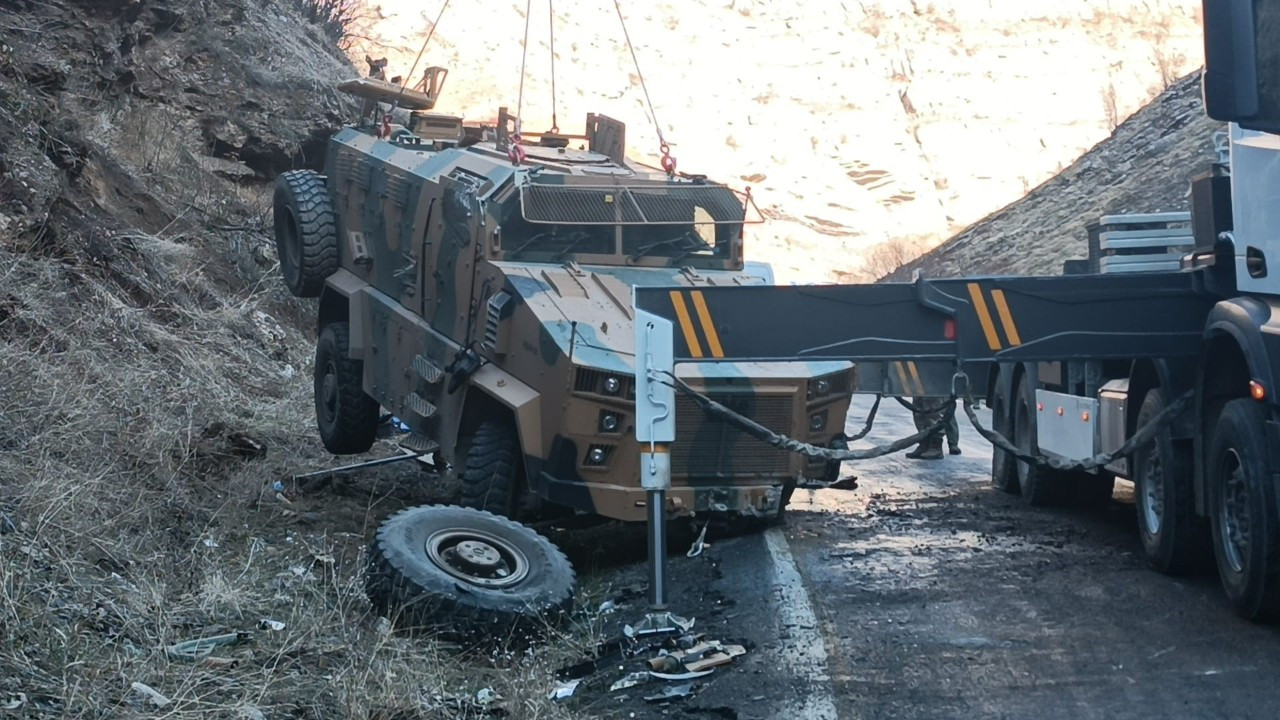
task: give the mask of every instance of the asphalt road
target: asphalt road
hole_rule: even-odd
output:
[[[860,479],[857,491],[798,492],[784,527],[753,535],[716,540],[698,557],[672,559],[673,609],[694,616],[706,636],[748,645],[749,655],[697,682],[693,696],[663,705],[643,702],[653,684],[618,692],[584,692],[583,707],[597,716],[648,718],[1108,718],[1276,718],[1280,712],[1280,629],[1249,624],[1230,614],[1213,575],[1186,579],[1165,577],[1143,567],[1129,486],[1121,483],[1110,506],[1100,510],[1031,508],[988,484],[990,449],[965,422],[961,429],[963,454],[935,461],[910,461],[900,455],[845,466]],[[872,439],[882,442],[914,431],[907,412],[886,402]],[[639,581],[643,567],[618,571],[617,586]],[[857,401],[849,425],[855,430],[868,403]],[[622,612],[643,612],[639,601]]]

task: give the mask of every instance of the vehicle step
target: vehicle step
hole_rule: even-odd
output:
[[[432,418],[435,414],[438,408],[416,393],[409,393],[405,399],[405,406],[412,412],[424,419]]]
[[[416,355],[413,363],[413,367],[420,377],[428,383],[433,384],[440,382],[444,374],[443,370],[422,355]]]
[[[414,433],[407,436],[400,442],[400,446],[419,455],[425,455],[433,452],[439,449],[439,444],[433,440],[423,435]]]

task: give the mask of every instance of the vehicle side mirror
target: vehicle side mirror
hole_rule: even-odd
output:
[[[1202,89],[1207,115],[1215,120],[1238,123],[1243,128],[1273,132],[1280,131],[1280,0],[1203,0],[1205,63]]]

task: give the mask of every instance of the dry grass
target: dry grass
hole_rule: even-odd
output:
[[[566,717],[565,711],[546,699],[553,671],[591,639],[591,628],[572,628],[526,656],[460,654],[429,639],[402,637],[372,614],[363,593],[364,552],[374,524],[405,501],[403,486],[277,500],[271,484],[294,470],[333,462],[315,441],[310,397],[311,347],[303,304],[282,297],[273,266],[226,286],[235,245],[218,235],[149,235],[130,233],[103,239],[98,256],[70,257],[64,251],[53,258],[0,248],[0,437],[0,508],[16,527],[0,537],[0,707],[16,703],[18,717],[235,717],[237,712],[316,718],[464,717],[472,711],[449,700],[491,686],[515,717]],[[174,659],[164,649],[175,642],[242,631],[245,639],[196,662]],[[244,436],[266,445],[265,458],[242,450]],[[150,686],[168,701],[161,708],[131,684]],[[284,630],[258,629],[263,618],[284,623]]]

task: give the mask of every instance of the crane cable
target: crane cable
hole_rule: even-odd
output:
[[[554,26],[555,22],[554,11],[554,0],[548,0],[549,16],[550,54],[550,71],[552,111],[552,124],[550,130],[551,133],[558,134],[557,105],[555,59],[554,34]]]
[[[514,133],[510,139],[507,151],[508,156],[512,163],[517,166],[521,165],[526,157],[526,153],[523,147],[521,134],[522,126],[523,91],[526,74],[527,61],[528,38],[531,19],[532,0],[527,0],[526,6],[524,34],[522,44],[522,57],[518,95],[517,110]]]
[[[658,139],[661,153],[661,164],[664,171],[670,176],[674,175],[676,167],[676,161],[670,154],[670,148],[664,137],[648,92],[646,83],[633,45],[630,38],[620,4],[620,0],[613,0],[619,18],[627,45],[631,55],[643,91],[650,116],[653,121]]]
[[[431,40],[445,10],[449,4],[450,0],[444,0],[435,20],[432,24],[430,29],[410,70],[404,77],[396,103],[397,106],[414,74],[419,63],[428,45]]]

